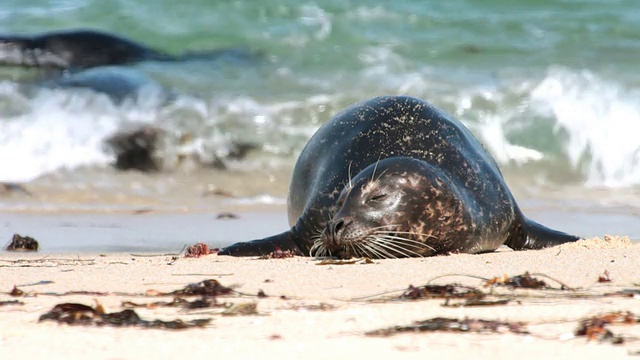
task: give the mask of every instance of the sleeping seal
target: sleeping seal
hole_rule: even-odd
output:
[[[376,98],[352,106],[332,118],[315,133],[301,153],[294,170],[288,197],[288,216],[291,229],[280,234],[262,239],[234,244],[221,250],[220,255],[249,256],[262,255],[278,249],[291,250],[300,255],[318,256],[387,258],[428,256],[453,253],[478,253],[492,251],[504,244],[515,250],[538,249],[578,240],[578,237],[550,229],[526,218],[518,207],[494,159],[464,125],[425,101],[405,96],[389,96]]]

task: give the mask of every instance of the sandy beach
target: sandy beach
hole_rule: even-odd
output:
[[[637,320],[640,276],[640,246],[622,238],[606,237],[539,251],[515,252],[505,248],[493,253],[474,255],[463,254],[419,259],[359,260],[354,263],[321,265],[319,260],[300,257],[276,259],[237,258],[213,255],[194,258],[168,254],[97,253],[25,253],[3,252],[0,257],[0,302],[18,301],[0,306],[0,348],[3,354],[22,358],[91,359],[172,359],[187,355],[192,358],[326,358],[330,357],[423,358],[427,355],[445,358],[618,358],[640,351],[640,324],[613,324],[603,327],[624,341],[620,346],[599,339],[597,332],[589,338],[575,335],[581,320],[609,313],[632,311]],[[40,317],[61,303],[100,304],[106,313],[122,312],[127,302],[142,304],[171,300],[178,295],[158,296],[210,278],[235,291],[230,294],[215,296],[215,307],[189,310],[174,307],[146,306],[133,309],[143,320],[212,319],[205,326],[181,330],[151,329],[135,326],[128,327],[68,325],[51,320],[39,321]],[[505,304],[489,306],[445,306],[465,303],[466,299],[399,299],[411,284],[416,287],[427,285],[459,284],[475,288],[485,294],[485,301],[504,300]],[[370,332],[434,318],[445,318],[455,322],[485,320],[501,323],[491,329],[473,327],[468,331],[397,332],[388,336],[373,336]],[[526,272],[547,284],[547,289],[518,289],[501,285],[507,274],[510,279]],[[25,294],[16,297],[9,294],[14,285]],[[497,278],[490,286],[482,279]],[[181,296],[190,302],[201,297]],[[636,295],[622,295],[620,291],[630,291]],[[611,282],[598,282],[602,275]],[[262,291],[267,297],[256,296]]]

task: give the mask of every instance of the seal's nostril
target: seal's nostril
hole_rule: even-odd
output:
[[[337,236],[344,226],[344,220],[342,219],[334,219],[329,222],[329,228],[330,232],[334,237]]]

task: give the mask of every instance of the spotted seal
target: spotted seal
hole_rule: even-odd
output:
[[[281,234],[254,241],[237,243],[221,250],[221,255],[250,256],[265,254],[280,248],[303,255],[345,258],[360,256],[376,258],[415,257],[454,253],[479,253],[492,251],[504,244],[515,250],[538,249],[578,240],[576,236],[550,229],[526,218],[517,205],[494,159],[464,125],[425,101],[406,96],[389,96],[376,98],[352,106],[332,118],[315,133],[301,153],[294,170],[288,196],[288,213],[291,229]]]

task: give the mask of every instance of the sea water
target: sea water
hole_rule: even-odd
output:
[[[100,93],[84,89],[40,87],[36,85],[53,75],[36,69],[0,68],[0,181],[24,182],[35,197],[1,198],[2,209],[125,209],[143,206],[168,209],[216,209],[245,204],[284,204],[292,166],[303,145],[319,126],[350,104],[380,95],[408,95],[425,99],[464,122],[494,156],[525,212],[540,221],[585,236],[619,233],[639,238],[640,180],[640,74],[637,70],[640,57],[640,2],[629,0],[420,1],[271,0],[203,1],[63,0],[4,0],[0,10],[0,33],[31,34],[62,29],[87,28],[113,32],[171,54],[226,48],[249,49],[255,57],[177,62],[143,62],[126,66],[175,94],[169,102],[154,93],[141,93],[120,103]],[[202,159],[225,155],[234,142],[251,143],[257,147],[245,159],[229,161],[227,171],[184,166],[153,174],[116,171],[105,139],[121,129],[139,125],[155,125],[177,136],[188,135],[189,143],[169,143],[164,153],[168,164],[181,152],[188,151]],[[210,188],[221,188],[234,194],[232,199],[205,195]]]

